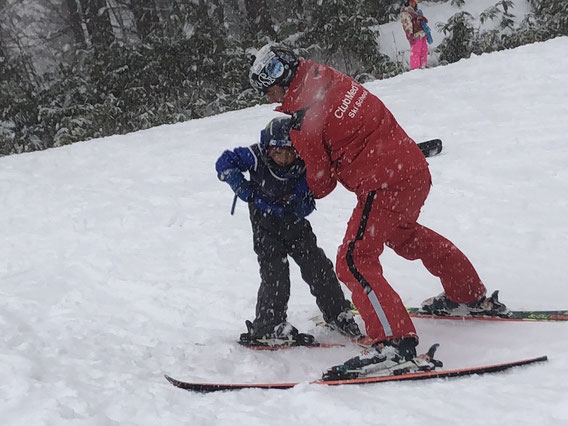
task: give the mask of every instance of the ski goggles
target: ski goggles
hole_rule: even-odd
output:
[[[268,135],[265,129],[264,129],[262,130],[261,131],[261,144],[262,144],[267,147],[289,148],[293,147],[291,140],[288,138],[284,139],[284,138],[280,139],[272,138]]]
[[[263,90],[275,84],[279,78],[283,76],[285,69],[284,65],[274,52],[269,49],[259,51],[257,56],[250,70],[249,77],[250,80],[256,88]]]

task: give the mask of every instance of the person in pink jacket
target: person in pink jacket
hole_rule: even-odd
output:
[[[428,20],[417,8],[417,4],[419,0],[407,0],[401,10],[400,15],[402,25],[411,48],[410,61],[410,69],[427,68],[429,32],[427,25]]]

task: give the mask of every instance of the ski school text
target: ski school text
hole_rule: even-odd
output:
[[[339,119],[343,118],[348,109],[356,95],[359,90],[359,85],[354,81],[350,90],[346,92],[341,104],[335,111],[334,116]],[[356,115],[359,109],[368,95],[368,91],[363,89],[363,92],[357,100],[348,114],[349,118],[354,118]]]

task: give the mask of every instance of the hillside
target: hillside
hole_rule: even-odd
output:
[[[257,353],[238,346],[235,342],[253,312],[259,280],[246,206],[239,202],[234,217],[229,214],[232,198],[230,188],[217,180],[213,164],[224,149],[256,143],[260,130],[275,114],[270,106],[259,106],[212,117],[33,153],[0,158],[0,297],[0,418],[5,425],[276,425],[305,424],[436,425],[453,423],[463,425],[566,425],[568,323],[490,324],[416,320],[423,350],[433,341],[441,344],[438,354],[448,369],[548,354],[550,362],[497,375],[442,381],[322,389],[303,385],[288,391],[250,391],[198,395],[173,389],[162,377],[166,373],[183,379],[241,381],[303,381],[319,377],[323,369],[359,352],[353,345],[338,349],[295,350],[279,353]],[[513,309],[568,309],[567,263],[568,217],[568,120],[568,56],[568,37],[483,56],[444,67],[412,72],[365,86],[384,101],[414,139],[443,138],[444,152],[430,161],[434,184],[419,221],[452,239],[472,259],[489,290],[500,289],[502,300]],[[385,274],[407,305],[416,305],[442,288],[419,264],[404,261],[387,250],[382,258]],[[310,217],[321,246],[333,259],[354,204],[353,195],[338,187]],[[342,338],[314,328],[309,319],[318,309],[294,266],[288,319],[297,327],[327,340]]]

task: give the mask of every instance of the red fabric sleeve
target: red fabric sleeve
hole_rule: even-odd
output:
[[[323,198],[333,191],[336,186],[337,182],[332,171],[332,165],[330,157],[324,147],[322,135],[318,135],[308,130],[292,130],[290,134],[293,144],[306,165],[306,177],[310,190],[316,199]],[[307,129],[310,122],[306,122],[304,125]]]

